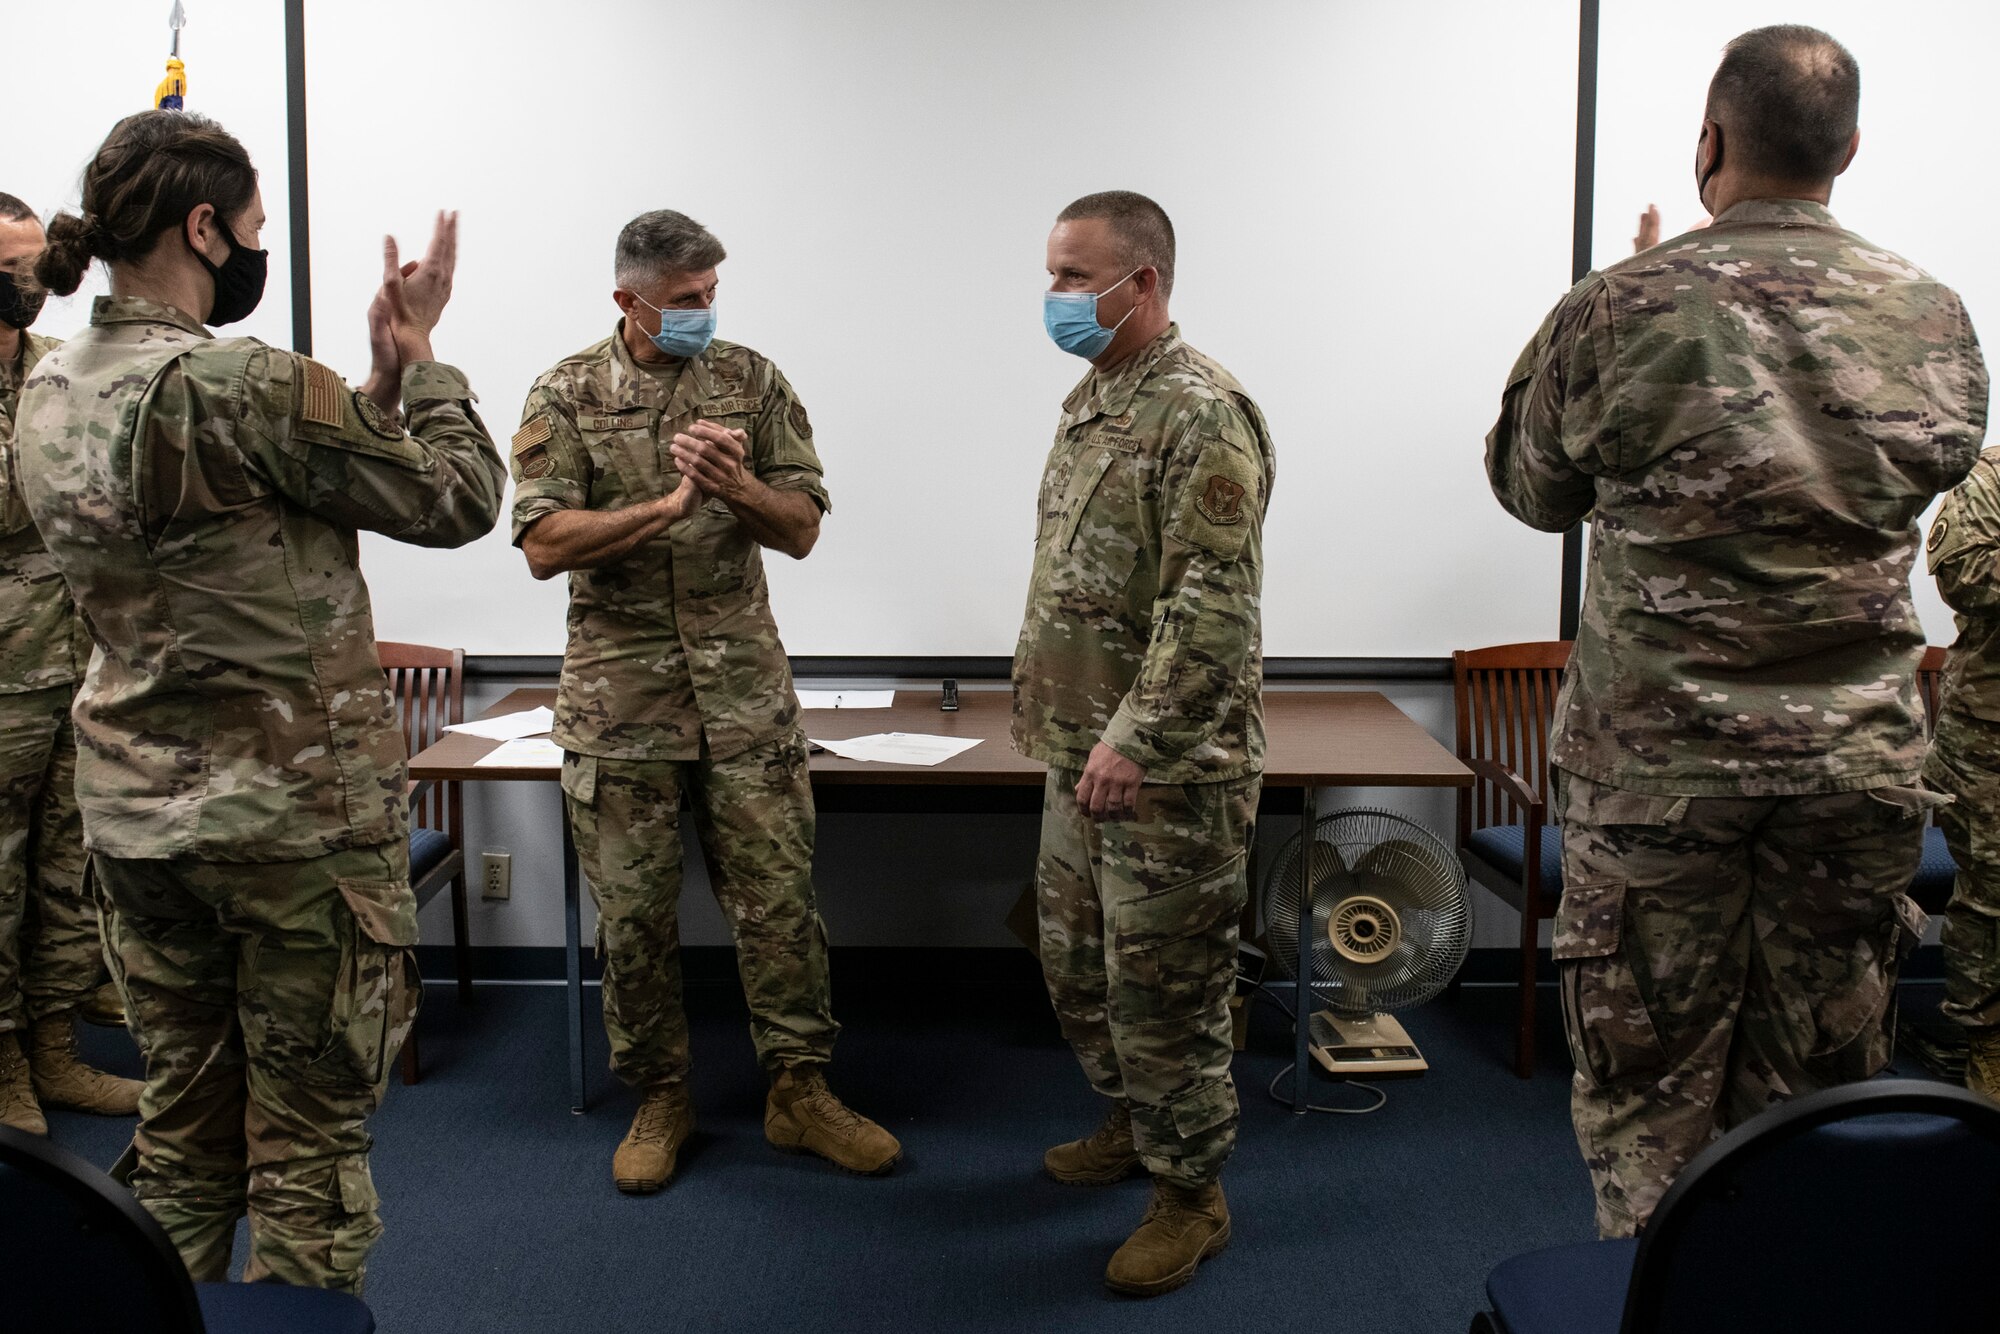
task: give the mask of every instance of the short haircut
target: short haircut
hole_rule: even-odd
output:
[[[696,273],[712,269],[727,257],[723,245],[701,225],[680,212],[663,209],[640,214],[622,228],[616,244],[614,278],[619,287],[629,291],[658,281],[673,273]]]
[[[36,216],[33,211],[24,201],[10,194],[0,192],[0,220],[11,221],[31,220]]]
[[[1851,53],[1826,32],[1802,25],[1774,25],[1746,32],[1729,43],[1710,85],[1706,114],[1725,128],[1724,153],[1752,172],[1786,182],[1818,184],[1838,176],[1857,125],[1860,84],[1858,65]]]
[[[1059,212],[1057,222],[1091,219],[1107,220],[1120,252],[1120,261],[1130,269],[1148,265],[1158,270],[1161,298],[1170,297],[1174,282],[1175,238],[1173,227],[1165,211],[1152,199],[1132,191],[1108,191],[1085,195]]]

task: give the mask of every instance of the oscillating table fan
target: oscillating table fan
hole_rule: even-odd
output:
[[[1310,985],[1304,988],[1298,1021],[1310,1024],[1310,1052],[1328,1071],[1343,1077],[1418,1075],[1429,1067],[1405,1029],[1390,1013],[1424,1003],[1444,988],[1466,959],[1470,941],[1470,918],[1464,871],[1448,847],[1425,828],[1399,815],[1378,809],[1354,809],[1322,817],[1314,825],[1309,856],[1301,856],[1301,838],[1295,836],[1277,857],[1265,881],[1263,905],[1270,959],[1287,978],[1299,979],[1299,917],[1308,870],[1311,884]]]

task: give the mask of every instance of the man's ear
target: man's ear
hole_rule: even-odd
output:
[[[1857,154],[1861,140],[1861,131],[1857,128],[1852,135],[1845,155],[1835,174],[1837,176],[1843,174],[1851,164]]]

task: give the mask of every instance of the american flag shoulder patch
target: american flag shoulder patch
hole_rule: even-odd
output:
[[[300,419],[303,423],[334,427],[342,426],[344,417],[343,408],[348,392],[340,376],[331,368],[311,359],[301,358],[304,373],[300,399]]]
[[[552,428],[547,416],[538,416],[518,430],[512,441],[514,451],[518,453],[548,441],[552,438]]]

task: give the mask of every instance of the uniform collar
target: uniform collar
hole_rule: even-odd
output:
[[[99,296],[92,302],[91,325],[96,326],[131,323],[167,324],[204,338],[213,338],[212,334],[201,322],[170,304],[137,297]]]
[[[655,370],[636,361],[623,337],[625,319],[621,316],[614,328],[612,343],[614,362],[618,369],[618,391],[621,397],[629,401],[657,400],[667,387],[672,387],[671,399],[663,409],[666,417],[674,417],[708,399],[712,393],[714,377],[710,363],[715,345],[712,341],[700,354],[686,360],[682,373],[673,381]]]
[[[1098,415],[1121,416],[1127,411],[1140,386],[1151,374],[1159,362],[1183,344],[1177,323],[1170,323],[1166,329],[1122,366],[1105,375],[1094,371],[1075,387],[1064,403],[1064,426],[1073,425]]]
[[[1817,226],[1835,228],[1839,225],[1825,206],[1812,200],[1774,199],[1744,199],[1715,218],[1712,225],[1737,224],[1741,223],[1786,226]]]

